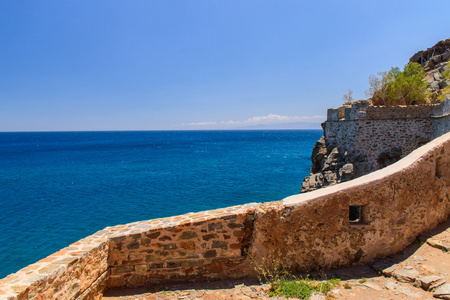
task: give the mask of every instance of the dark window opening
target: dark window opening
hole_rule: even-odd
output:
[[[362,223],[362,219],[361,206],[357,205],[353,205],[355,206],[349,206],[349,221],[352,223]]]

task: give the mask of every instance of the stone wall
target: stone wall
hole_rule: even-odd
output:
[[[209,280],[249,276],[253,271],[248,262],[246,253],[252,238],[255,207],[255,203],[172,217],[132,223],[106,228],[55,253],[0,280],[0,300],[23,299],[101,299],[105,288],[134,287],[170,282]]]
[[[333,268],[357,262],[364,263],[374,258],[383,257],[398,252],[414,241],[421,232],[434,227],[440,222],[445,221],[450,213],[450,134],[446,134],[415,151],[405,158],[390,166],[354,180],[314,191],[289,197],[280,202],[263,204],[257,211],[251,252],[258,253],[259,257],[273,253],[277,253],[297,271],[302,271],[323,268]],[[350,206],[359,207],[361,214],[358,221],[350,222]]]
[[[249,274],[249,268],[245,252],[249,247],[253,232],[254,212],[256,204],[249,204],[238,206],[193,214],[189,214],[171,218],[134,223],[126,232],[121,232],[110,237],[109,245],[110,253],[108,260],[111,272],[107,285],[109,288],[122,287],[134,287],[169,282],[211,280],[225,277],[231,278]]]
[[[59,251],[0,280],[0,300],[24,299],[101,299],[102,292],[106,286],[106,280],[108,277],[108,266],[107,262],[108,250],[108,240],[102,231],[79,241]]]
[[[432,121],[432,134],[431,136],[433,139],[438,137],[448,132],[450,132],[450,115],[447,115],[447,116],[435,118]]]
[[[420,146],[431,140],[445,133],[446,123],[447,118],[450,113],[450,100],[448,99],[440,104],[434,105],[394,106],[370,106],[368,102],[362,101],[349,106],[345,107],[345,117],[340,119],[336,120],[336,113],[328,113],[329,118],[323,125],[325,139],[327,144],[344,147],[347,150],[363,153],[367,156],[369,161],[374,162],[382,149],[387,147],[400,146],[403,151],[401,158],[407,155]],[[329,109],[332,111],[339,111],[339,109]]]
[[[422,145],[431,140],[432,128],[432,118],[406,118],[404,119],[354,120],[350,121],[344,120],[337,122],[325,122],[323,125],[326,144],[336,147],[341,147],[348,151],[360,153],[366,155],[366,161],[376,165],[378,156],[383,149],[387,147],[391,148],[395,146],[400,146],[402,150],[402,157],[410,153]]]
[[[324,133],[323,140],[314,147],[323,149],[313,149],[311,173],[303,182],[301,192],[308,192],[326,186],[350,180],[382,168],[395,162],[431,140],[449,131],[448,117],[450,113],[450,100],[448,99],[441,103],[434,105],[397,106],[371,106],[368,101],[361,101],[335,109],[328,109],[328,118],[322,125]],[[321,154],[316,157],[317,153]]]
[[[291,196],[281,201],[259,204],[250,204],[168,218],[138,222],[106,228],[42,260],[0,280],[0,299],[101,299],[104,288],[136,287],[160,283],[219,279],[255,276],[248,253],[258,260],[272,255],[278,257],[295,271],[302,271],[364,263],[374,258],[386,256],[401,250],[413,241],[419,233],[432,228],[449,217],[450,211],[450,132],[420,148],[393,165],[354,180],[308,193]],[[359,212],[356,217],[351,213],[356,207]]]

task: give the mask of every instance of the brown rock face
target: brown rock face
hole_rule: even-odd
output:
[[[430,84],[430,88],[434,93],[438,94],[440,90],[444,88],[450,84],[449,82],[445,81],[441,73],[449,68],[447,64],[450,57],[450,38],[439,42],[434,46],[423,51],[419,51],[410,58],[410,62],[416,62],[420,64],[425,69],[426,75],[425,80]]]
[[[365,171],[367,163],[365,156],[358,153],[347,151],[342,147],[335,147],[326,143],[325,136],[322,136],[316,143],[313,149],[311,158],[312,164],[310,171],[310,176],[305,178],[302,184],[301,191],[302,193],[312,191],[322,187],[335,184],[353,179],[357,177],[369,173]]]
[[[447,61],[449,57],[450,53],[449,54],[450,48],[450,38],[445,40],[440,41],[432,47],[426,50],[418,52],[411,57],[409,61],[414,62],[420,63],[421,65],[425,67],[429,61],[435,64],[436,62],[444,60]]]

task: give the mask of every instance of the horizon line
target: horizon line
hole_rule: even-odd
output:
[[[26,131],[28,130],[18,131],[0,131],[0,133],[52,133],[75,132],[160,132],[165,131],[169,132],[182,131],[194,131],[198,132],[203,131],[320,131],[323,129],[317,128],[300,128],[296,129],[292,128],[288,129],[271,128],[257,129],[253,129],[237,128],[235,129],[144,129],[140,129],[120,130],[122,129],[114,130],[34,130]]]

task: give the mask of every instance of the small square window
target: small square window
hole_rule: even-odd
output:
[[[354,206],[349,206],[349,219],[350,223],[362,223],[362,206],[358,205],[352,205]]]

